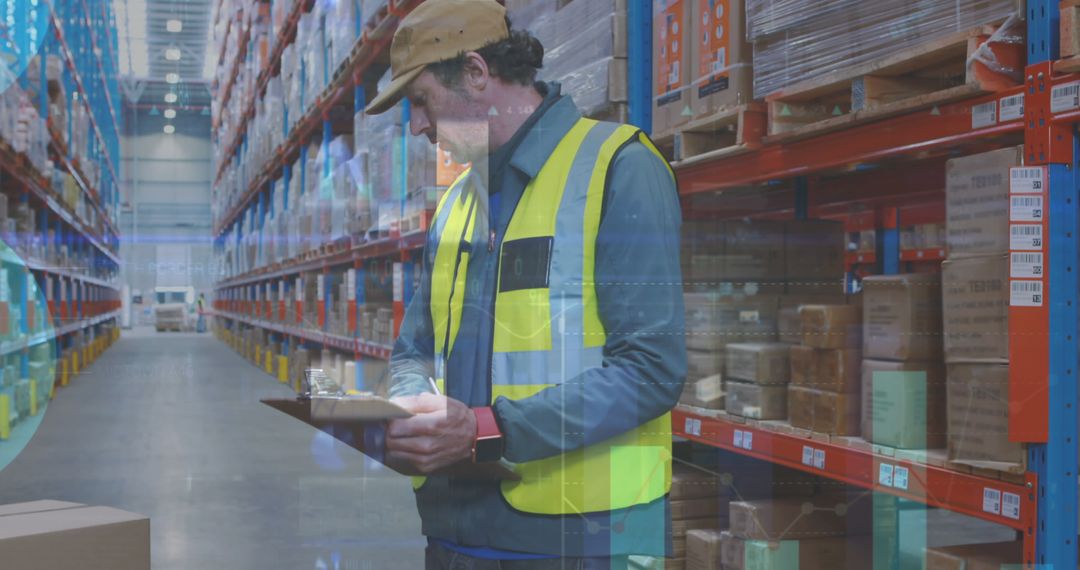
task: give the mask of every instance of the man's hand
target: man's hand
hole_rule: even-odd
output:
[[[461,402],[444,396],[424,393],[420,395],[391,399],[396,403],[415,415],[409,418],[390,421],[386,432],[386,448],[392,459],[401,460],[411,464],[425,475],[471,457],[476,433],[476,421],[473,412]]]

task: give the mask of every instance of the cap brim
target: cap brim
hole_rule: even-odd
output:
[[[365,109],[365,113],[369,115],[378,115],[390,109],[403,97],[405,88],[424,71],[426,66],[422,65],[414,69],[406,72],[391,81],[387,88],[377,94],[370,104]]]

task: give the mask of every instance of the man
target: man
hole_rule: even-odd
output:
[[[197,321],[196,332],[201,333],[205,332],[206,328],[205,319],[205,297],[203,293],[200,293],[197,303]]]
[[[423,533],[428,537],[427,568],[626,568],[628,554],[664,555],[670,546],[666,531],[671,448],[670,411],[681,391],[686,365],[678,240],[680,212],[673,174],[647,138],[633,127],[582,119],[572,100],[555,84],[535,83],[544,48],[526,32],[510,31],[504,8],[492,0],[426,0],[401,22],[391,45],[392,82],[368,106],[367,113],[383,113],[405,96],[410,103],[410,131],[446,148],[457,161],[473,163],[441,200],[427,243],[420,287],[409,307],[391,359],[391,395],[416,415],[389,424],[385,444],[391,458],[429,474],[460,461],[512,461],[521,481],[472,481],[437,475],[414,482]]]

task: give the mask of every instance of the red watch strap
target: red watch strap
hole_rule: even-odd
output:
[[[494,415],[493,409],[489,407],[472,408],[476,419],[477,439],[497,437],[501,437],[502,435]]]

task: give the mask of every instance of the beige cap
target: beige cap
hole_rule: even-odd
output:
[[[476,50],[509,37],[505,8],[494,0],[425,0],[400,22],[392,40],[390,54],[392,80],[386,89],[379,93],[364,111],[368,114],[375,115],[386,111],[400,100],[407,85],[423,72],[427,65],[453,58],[463,53]]]

